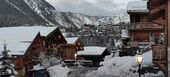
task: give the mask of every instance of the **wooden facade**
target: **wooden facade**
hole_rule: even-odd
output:
[[[148,5],[150,13],[150,20],[151,22],[159,24],[163,26],[164,28],[164,41],[163,41],[164,43],[160,45],[153,45],[152,50],[153,48],[153,63],[159,66],[165,74],[166,76],[167,77],[168,77],[168,54],[167,49],[170,45],[169,38],[170,40],[170,36],[168,35],[169,33],[167,32],[170,32],[169,25],[170,25],[168,21],[170,17],[169,11],[170,9],[170,3],[169,5],[170,0],[149,0],[148,3]]]
[[[141,19],[139,20],[142,22],[134,22],[132,21],[130,26],[129,28],[129,32],[131,37],[130,39],[131,41],[135,41],[147,43],[153,42],[154,43],[158,43],[159,38],[164,31],[164,26],[154,23],[146,21],[147,20],[149,20],[145,18],[148,18],[146,14],[146,17],[144,17]],[[131,18],[134,20],[136,19]],[[144,16],[143,14],[142,16]]]
[[[75,58],[75,56],[74,56],[77,52],[78,51],[84,50],[82,42],[81,43],[80,38],[76,38],[78,39],[72,44],[60,44],[57,48],[59,49],[57,54],[59,54],[57,55],[63,59],[63,60],[72,59],[74,60]]]
[[[66,44],[67,42],[65,39],[65,38],[62,34],[58,28],[56,28],[56,29],[46,36],[44,42],[45,40],[45,48],[51,48],[55,47],[60,44]]]
[[[146,42],[150,42],[154,45],[152,45],[153,57],[153,63],[160,67],[160,68],[166,75],[167,77],[167,71],[168,69],[167,64],[168,66],[167,57],[167,46],[170,46],[170,40],[169,42],[170,36],[169,34],[170,30],[170,26],[169,28],[170,22],[168,22],[168,20],[170,17],[170,0],[149,0],[147,4],[147,5],[149,12],[145,13],[136,13],[131,12],[129,13],[130,15],[131,26],[129,27],[129,31],[132,38],[131,37],[131,41]],[[163,40],[163,42],[160,41],[161,37],[162,36]]]
[[[153,43],[158,43],[159,38],[161,35],[162,32],[163,34],[163,29],[164,27],[162,25],[150,22],[149,21],[149,13],[135,13],[131,12],[129,13],[130,15],[130,20],[131,24],[129,28],[129,32],[131,37],[131,41],[136,41],[140,42],[145,43],[147,44],[152,42]]]
[[[34,65],[39,62],[39,57],[40,53],[45,51],[43,46],[40,33],[38,33],[36,37],[34,39],[31,44],[28,48],[24,55],[24,59],[22,60],[24,60],[25,70],[29,70],[33,68],[33,64]]]
[[[17,77],[23,77],[24,75],[25,70],[23,69],[24,67],[24,59],[23,61],[24,56],[22,55],[13,55],[12,58],[13,63],[15,64],[15,68],[17,71],[18,72]]]

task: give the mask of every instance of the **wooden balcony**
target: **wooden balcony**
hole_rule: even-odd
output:
[[[164,30],[164,26],[150,22],[133,22],[135,23],[131,23],[130,27],[129,25],[129,30]]]

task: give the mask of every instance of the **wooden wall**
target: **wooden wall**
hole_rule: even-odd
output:
[[[168,33],[167,31],[168,35],[168,40],[167,38],[168,42],[168,46],[170,49],[170,0],[168,0],[168,10],[167,8],[168,14],[167,12],[168,16],[168,20],[167,18],[166,22],[168,25],[167,24]]]
[[[145,31],[135,31],[137,32],[133,32],[133,37],[134,41],[145,42],[149,42],[149,33]]]
[[[136,13],[130,13],[130,21],[131,23],[136,22],[147,22],[148,21],[147,17],[148,19],[148,13],[141,13],[143,14],[139,13],[140,14]],[[137,18],[139,18],[139,21],[137,21]]]
[[[14,60],[12,60],[15,65],[16,71],[18,72],[17,77],[23,77],[24,75],[24,68],[23,70],[24,66],[23,56],[17,55],[14,56],[13,54],[12,59]]]

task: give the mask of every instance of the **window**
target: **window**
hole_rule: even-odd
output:
[[[135,22],[140,22],[140,17],[141,16],[137,15],[135,17]]]
[[[39,58],[39,53],[38,52],[34,52],[33,55],[33,60],[38,60]]]

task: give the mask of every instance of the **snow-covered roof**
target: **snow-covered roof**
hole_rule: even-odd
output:
[[[74,44],[78,39],[78,37],[68,37],[70,38],[65,38],[67,42],[67,44]]]
[[[12,40],[27,41],[32,41],[34,39],[38,32],[41,32],[39,33],[43,36],[46,36],[47,35],[55,29],[57,28],[55,27],[46,27],[35,26],[31,27],[10,27],[0,28],[0,36],[1,36],[0,40]]]
[[[78,50],[77,55],[101,55],[106,49],[106,47],[102,47],[94,46],[87,46],[89,47],[84,47],[84,50],[83,51],[79,51]]]
[[[39,31],[41,35],[44,36],[48,35],[51,32],[55,29],[57,28],[55,27],[45,27],[36,26],[32,27],[8,27],[0,28],[0,52],[3,51],[3,45],[5,40],[7,45],[7,50],[8,50],[12,51],[8,53],[10,54],[15,55],[23,55],[33,40],[38,33]]]
[[[31,43],[26,43],[16,40],[9,40],[7,41],[6,42],[7,46],[7,50],[11,51],[8,53],[11,55],[23,55],[24,54],[26,50],[29,46]],[[3,47],[4,41],[0,41],[0,52],[4,51],[3,50]]]
[[[149,10],[147,8],[147,1],[132,1],[128,3],[127,8],[127,12],[149,12]]]

